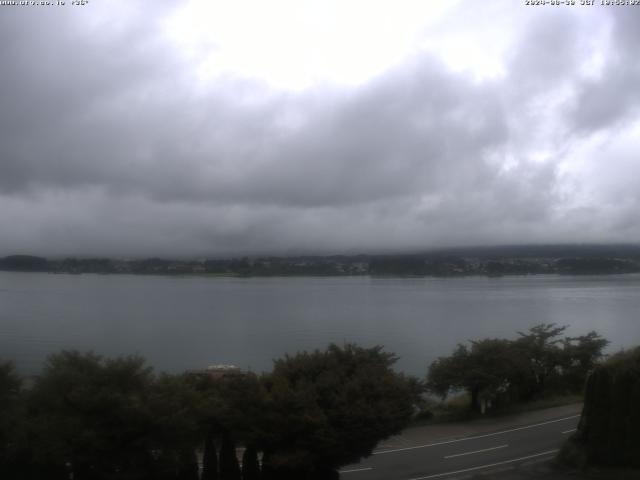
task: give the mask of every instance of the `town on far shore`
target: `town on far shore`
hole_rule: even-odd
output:
[[[640,245],[537,245],[533,246],[503,246],[456,248],[432,250],[421,253],[397,253],[375,254],[271,256],[243,256],[228,258],[199,258],[185,259],[149,258],[102,258],[94,257],[48,258],[31,255],[12,255],[0,258],[0,270],[11,271],[86,274],[208,275],[215,276],[350,276],[359,275],[382,276],[459,276],[482,275],[496,277],[506,275],[552,274],[619,274],[640,272]]]

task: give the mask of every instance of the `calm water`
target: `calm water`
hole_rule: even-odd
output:
[[[579,277],[541,276],[492,278],[476,277],[451,279],[345,278],[221,278],[28,274],[0,272],[0,357],[13,359],[24,372],[36,372],[47,354],[64,348],[91,349],[108,355],[138,353],[144,355],[158,369],[175,371],[217,363],[231,363],[258,371],[269,370],[273,358],[302,349],[322,348],[330,342],[356,342],[367,347],[380,344],[401,356],[397,369],[423,376],[429,363],[439,355],[448,354],[458,342],[490,336],[513,337],[515,332],[546,321],[569,325],[568,335],[579,335],[595,329],[612,342],[611,351],[640,343],[640,275]]]

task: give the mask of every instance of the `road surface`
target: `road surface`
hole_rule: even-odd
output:
[[[554,457],[560,447],[570,434],[574,432],[579,419],[579,408],[572,409],[549,409],[547,418],[540,418],[539,414],[531,417],[532,423],[516,423],[509,425],[502,422],[494,429],[488,429],[486,425],[479,431],[461,437],[432,439],[428,435],[429,427],[423,427],[424,437],[414,435],[410,442],[396,442],[397,447],[387,446],[375,451],[373,455],[360,463],[344,467],[341,471],[341,480],[428,480],[432,479],[451,480],[464,477],[469,478],[475,474],[501,470],[523,464],[549,460]]]

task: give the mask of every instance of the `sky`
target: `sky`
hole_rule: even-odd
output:
[[[0,255],[23,253],[50,256],[226,256],[242,254],[365,253],[424,250],[437,247],[499,244],[640,242],[640,6],[526,6],[524,1],[326,0],[188,0],[90,0],[84,5],[65,5],[0,5]]]

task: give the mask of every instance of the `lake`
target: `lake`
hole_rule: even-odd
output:
[[[271,369],[272,359],[301,350],[325,347],[328,343],[356,342],[363,346],[381,345],[400,356],[396,369],[423,377],[431,360],[450,353],[457,343],[485,337],[515,337],[517,333],[541,322],[568,325],[567,335],[576,336],[594,329],[612,342],[609,351],[640,344],[640,275],[592,276],[560,276],[548,275],[515,277],[417,278],[326,277],[226,278],[117,275],[65,275],[0,272],[0,358],[14,360],[22,373],[37,373],[47,354],[66,348],[94,351],[108,355],[141,353],[157,369],[175,372],[217,363],[229,363],[258,372]]]

